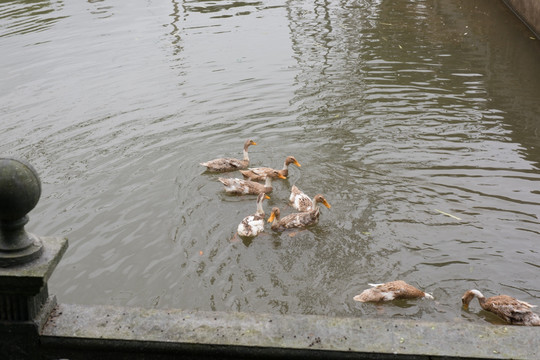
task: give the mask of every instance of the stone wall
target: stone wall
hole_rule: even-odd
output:
[[[540,0],[503,0],[516,14],[535,34],[540,39]]]

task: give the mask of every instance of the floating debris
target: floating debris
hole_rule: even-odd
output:
[[[448,216],[457,220],[462,220],[462,219],[458,217],[443,211],[436,209],[434,209],[435,211],[447,216]]]

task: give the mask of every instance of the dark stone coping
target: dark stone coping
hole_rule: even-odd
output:
[[[339,318],[313,315],[282,315],[148,309],[107,306],[89,306],[58,304],[40,333],[42,347],[51,358],[60,357],[74,359],[94,358],[97,354],[102,358],[155,358],[172,358],[181,354],[187,358],[257,358],[296,357],[325,358],[426,359],[454,358],[495,359],[538,359],[540,348],[540,327],[527,327],[469,323],[464,321],[442,323],[392,319]]]
[[[38,259],[27,264],[18,265],[4,268],[0,267],[0,293],[4,294],[31,295],[37,295],[47,284],[48,280],[68,247],[68,240],[64,238],[52,237],[39,237],[44,245],[44,251]]]

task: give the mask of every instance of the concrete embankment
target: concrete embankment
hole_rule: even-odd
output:
[[[536,0],[503,0],[506,5],[533,31],[535,33],[536,37],[540,39],[540,1]]]

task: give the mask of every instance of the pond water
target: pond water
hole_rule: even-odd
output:
[[[89,1],[4,1],[0,3],[0,109],[2,116],[0,154],[24,157],[39,171],[43,185],[42,199],[31,213],[27,230],[35,234],[68,237],[71,246],[50,280],[50,290],[62,302],[208,310],[365,317],[393,317],[440,321],[497,321],[473,304],[469,313],[460,309],[460,297],[466,289],[477,288],[490,296],[503,292],[540,306],[540,100],[540,43],[498,0],[313,1]],[[267,216],[274,205],[292,213],[286,201],[293,183],[310,195],[324,194],[333,208],[322,208],[319,224],[299,233],[274,233],[269,229],[253,240],[232,241],[239,221],[255,211],[255,196],[227,196],[215,174],[206,173],[199,163],[220,156],[242,157],[242,144],[249,137],[259,144],[249,148],[251,165],[281,167],[286,155],[294,155],[303,167],[291,167],[288,179],[275,181],[274,191],[264,205]],[[381,305],[355,303],[352,298],[371,283],[402,279],[433,294],[435,301],[407,301]]]

